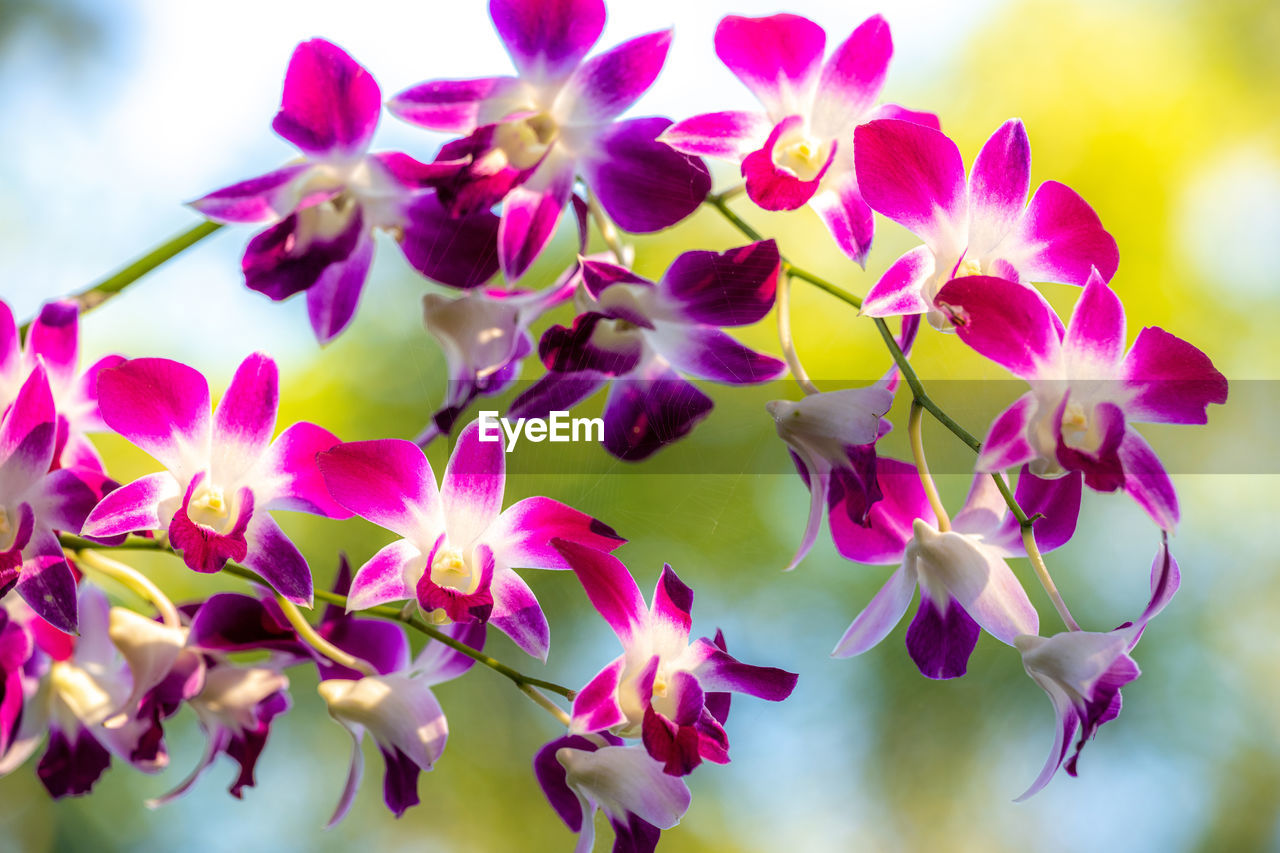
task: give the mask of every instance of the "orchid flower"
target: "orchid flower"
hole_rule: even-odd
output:
[[[315,455],[338,443],[336,436],[309,422],[294,423],[272,442],[278,403],[278,372],[274,361],[261,353],[244,359],[212,417],[207,380],[194,368],[166,359],[134,359],[102,372],[99,381],[100,408],[107,425],[160,462],[167,470],[143,477],[111,493],[89,514],[81,534],[96,538],[161,529],[189,567],[200,572],[218,572],[228,560],[242,562],[293,602],[310,606],[313,580],[305,559],[267,512],[276,509],[301,511],[333,518],[346,518],[350,514],[331,499],[318,472]]]
[[[1069,631],[1047,638],[1031,635],[1018,636],[1015,641],[1028,675],[1047,693],[1057,716],[1055,741],[1040,775],[1017,800],[1022,801],[1034,795],[1048,783],[1066,758],[1073,738],[1079,733],[1074,753],[1066,762],[1067,773],[1075,777],[1080,751],[1101,725],[1116,718],[1121,710],[1120,689],[1141,674],[1130,654],[1148,624],[1171,600],[1180,583],[1180,572],[1166,545],[1160,548],[1153,563],[1151,575],[1151,599],[1137,623],[1127,623],[1110,632]]]
[[[271,173],[223,188],[191,203],[192,207],[209,218],[223,223],[271,223],[248,244],[242,263],[247,286],[278,301],[305,290],[312,329],[323,344],[339,334],[351,322],[372,261],[375,229],[387,230],[403,241],[406,258],[422,273],[450,285],[467,288],[484,282],[497,270],[492,247],[498,220],[485,211],[461,219],[446,215],[433,195],[425,191],[433,179],[455,167],[422,164],[402,153],[367,153],[381,112],[381,93],[371,74],[338,47],[319,38],[301,43],[293,53],[286,76],[281,108],[273,122],[274,131],[301,150],[303,158]],[[450,252],[430,248],[436,239],[444,237]]]
[[[0,594],[13,588],[42,619],[70,634],[77,630],[75,573],[68,564],[54,530],[77,532],[94,505],[114,486],[98,469],[75,466],[50,470],[55,463],[60,422],[42,356],[0,418]]]
[[[905,637],[909,653],[923,675],[937,680],[963,676],[981,629],[1010,646],[1020,634],[1034,634],[1038,629],[1038,615],[1005,559],[1025,555],[1020,525],[1010,512],[991,476],[976,475],[962,511],[951,521],[951,529],[941,532],[914,465],[883,457],[877,460],[878,482],[883,498],[870,509],[868,528],[849,524],[832,516],[833,536],[838,550],[845,558],[868,564],[901,564],[852,624],[831,653],[837,657],[855,656],[875,647],[899,623],[919,586],[921,603]],[[1080,505],[1081,485],[1079,476],[1045,481],[1022,469],[1014,496],[1026,515],[1042,514],[1033,527],[1039,549],[1046,553],[1066,543],[1074,532]]]
[[[883,418],[893,403],[893,393],[883,383],[866,387],[808,395],[799,401],[771,401],[766,407],[800,474],[811,494],[810,511],[801,544],[787,569],[795,568],[816,542],[825,506],[830,514],[832,533],[848,524],[867,526],[869,509],[881,496],[877,483],[875,443],[889,428]]]
[[[553,545],[571,565],[593,605],[620,639],[625,652],[589,681],[573,701],[570,735],[610,731],[624,737],[642,737],[645,748],[671,776],[685,776],[704,760],[728,764],[728,738],[722,725],[729,711],[729,691],[745,693],[771,701],[781,701],[791,694],[798,676],[785,670],[743,664],[728,654],[722,637],[689,641],[693,592],[665,565],[649,607],[628,570],[616,557],[569,542],[553,541]]]
[[[968,277],[948,283],[938,294],[938,303],[952,317],[963,342],[1032,385],[1032,390],[998,416],[990,429],[976,466],[979,471],[1001,470],[1028,462],[1039,476],[1055,476],[1064,471],[1083,471],[1086,484],[1099,491],[1126,490],[1162,529],[1172,531],[1179,517],[1175,490],[1157,455],[1132,425],[1136,422],[1206,424],[1208,404],[1227,402],[1228,382],[1201,350],[1157,327],[1144,328],[1126,353],[1126,318],[1120,301],[1096,270],[1089,279],[1066,326],[1038,292],[995,277]]]
[[[604,413],[604,447],[615,456],[635,462],[688,433],[711,410],[712,401],[679,373],[730,384],[755,384],[775,378],[786,370],[785,362],[749,349],[718,328],[759,322],[773,305],[779,269],[779,255],[775,241],[767,240],[723,252],[693,251],[680,255],[656,284],[625,268],[600,260],[583,260],[576,305],[580,311],[571,328],[553,326],[543,334],[538,351],[549,372],[512,403],[511,416],[541,416],[552,410],[570,408],[613,380]]]
[[[438,623],[485,621],[507,634],[521,649],[545,661],[549,645],[549,626],[532,591],[513,568],[569,569],[562,555],[548,544],[552,538],[563,538],[590,548],[610,550],[625,542],[607,525],[545,496],[526,498],[501,511],[505,482],[505,459],[501,441],[481,441],[476,421],[461,430],[439,488],[422,450],[411,442],[393,439],[346,443],[319,455],[320,470],[333,499],[350,511],[403,537],[382,548],[357,572],[346,607],[354,611],[389,602],[412,599]]]
[[[597,810],[603,810],[616,834],[614,850],[650,853],[655,849],[662,829],[669,829],[677,824],[689,807],[691,795],[683,779],[665,774],[662,764],[654,760],[641,745],[624,746],[622,740],[609,734],[571,735],[549,742],[536,754],[533,764],[535,775],[553,809],[571,830],[579,835],[575,853],[590,853],[594,846],[595,835],[594,818]]]
[[[948,280],[966,276],[996,276],[1026,284],[1039,281],[1083,285],[1095,267],[1108,282],[1119,266],[1117,245],[1090,206],[1076,192],[1055,181],[1044,182],[1026,205],[1030,182],[1030,146],[1021,120],[1007,120],[983,146],[966,181],[963,161],[955,143],[939,131],[910,122],[887,119],[863,124],[855,133],[857,181],[869,207],[904,226],[925,242],[897,259],[868,292],[860,313],[873,317],[925,314],[936,329],[949,330],[949,318],[936,306],[936,294]]]
[[[84,433],[107,430],[98,413],[96,383],[97,375],[104,369],[123,361],[122,356],[110,355],[97,361],[83,372],[79,371],[78,306],[74,301],[53,302],[45,304],[30,325],[25,346],[20,345],[18,330],[9,307],[0,300],[0,414],[14,402],[23,384],[39,364],[43,364],[58,417],[58,436],[53,467],[81,467],[103,471],[102,460]]]
[[[489,10],[498,33],[517,70],[518,77],[427,81],[397,95],[387,106],[393,114],[418,126],[466,136],[442,148],[442,162],[465,161],[469,164],[449,185],[440,184],[439,195],[456,215],[485,210],[503,200],[497,247],[501,268],[508,281],[521,276],[550,240],[578,176],[619,228],[632,232],[652,232],[673,225],[697,209],[710,189],[710,175],[701,161],[677,152],[655,138],[671,124],[664,118],[617,119],[653,84],[665,61],[672,31],[647,33],[589,59],[585,58],[603,30],[606,12],[603,0],[490,0]]]
[[[789,13],[760,18],[728,16],[720,22],[715,35],[716,54],[765,107],[765,113],[730,111],[699,115],[674,124],[659,139],[688,154],[719,157],[740,163],[747,195],[765,210],[794,210],[807,203],[820,215],[842,252],[863,266],[874,235],[872,211],[863,200],[854,167],[854,127],[876,118],[900,118],[939,128],[934,114],[913,112],[891,104],[877,105],[893,50],[888,24],[879,14],[867,19],[823,62],[826,34],[817,23]]]

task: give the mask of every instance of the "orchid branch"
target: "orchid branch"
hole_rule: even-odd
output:
[[[936,485],[930,473],[925,455],[922,432],[922,419],[923,407],[914,399],[911,403],[908,424],[908,432],[916,468],[927,498],[937,518],[938,530],[944,532],[950,530],[950,519],[937,491]]]
[[[1041,583],[1064,623],[1072,631],[1081,631],[1080,627],[1071,614],[1060,594],[1049,572],[1046,564],[1036,542],[1034,533],[1030,524],[1022,525],[1022,538],[1027,555]]]
[[[809,377],[799,359],[792,335],[790,317],[790,290],[791,274],[787,273],[779,278],[777,293],[777,319],[779,343],[789,369],[791,373],[806,394],[817,394],[819,390]]]

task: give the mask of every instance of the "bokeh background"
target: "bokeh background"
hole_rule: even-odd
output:
[[[1010,802],[1037,773],[1052,741],[1053,712],[1012,651],[984,637],[963,680],[934,684],[919,677],[902,647],[902,629],[858,660],[831,660],[829,649],[891,570],[845,563],[824,539],[795,573],[781,573],[799,538],[808,501],[760,404],[796,390],[784,384],[749,393],[713,391],[719,407],[688,441],[637,467],[615,463],[594,446],[546,459],[533,444],[513,453],[507,501],[544,493],[599,516],[632,540],[619,553],[647,590],[666,560],[696,589],[695,631],[723,629],[742,659],[799,671],[799,689],[784,705],[736,699],[730,725],[734,763],[693,774],[694,808],[663,843],[668,850],[1237,850],[1280,849],[1280,564],[1274,542],[1278,456],[1272,430],[1280,351],[1272,342],[1280,293],[1275,249],[1280,236],[1280,6],[1266,0],[983,0],[967,3],[797,0],[785,8],[823,23],[833,46],[870,13],[886,14],[898,46],[885,97],[937,113],[968,159],[1006,117],[1026,120],[1034,152],[1033,181],[1060,179],[1083,193],[1121,244],[1116,287],[1127,305],[1131,338],[1141,325],[1160,325],[1204,348],[1234,383],[1230,405],[1212,411],[1210,426],[1148,432],[1174,470],[1185,519],[1172,546],[1183,567],[1183,590],[1135,652],[1145,675],[1125,690],[1125,712],[1084,751],[1079,780],[1061,776],[1028,804]],[[509,68],[480,2],[170,2],[166,0],[0,0],[0,295],[25,319],[45,300],[73,292],[195,220],[179,203],[294,156],[268,129],[291,47],[314,34],[336,40],[373,71],[387,96],[425,78],[487,76]],[[295,671],[293,710],[279,721],[243,802],[225,795],[233,768],[224,758],[186,798],[155,812],[140,804],[180,780],[201,754],[202,736],[188,711],[170,723],[171,767],[155,778],[115,766],[88,798],[50,803],[29,766],[0,781],[0,849],[283,849],[566,850],[574,840],[543,801],[528,763],[557,726],[494,673],[480,669],[438,691],[452,726],[449,750],[421,785],[422,804],[395,822],[381,805],[381,762],[369,744],[369,772],[353,813],[336,831],[321,831],[345,775],[349,739],[325,714],[307,671]],[[82,324],[87,357],[114,351],[184,359],[223,387],[242,356],[261,348],[280,359],[285,377],[282,423],[315,419],[349,440],[415,434],[444,393],[443,359],[420,325],[419,296],[428,288],[384,242],[355,326],[323,351],[313,343],[300,300],[277,305],[243,288],[237,259],[250,232],[228,228],[132,287]],[[1088,494],[1077,539],[1049,559],[1060,588],[1085,626],[1103,631],[1140,612],[1158,532],[1125,497]],[[752,106],[751,97],[713,57],[712,32],[721,15],[782,12],[771,0],[703,3],[614,1],[602,46],[674,23],[677,34],[665,74],[633,113],[673,115]],[[489,647],[499,658],[567,684],[580,684],[616,654],[616,642],[567,574],[525,572],[552,619],[553,653],[545,669],[496,635]],[[800,354],[821,385],[834,388],[879,377],[888,363],[872,326],[798,281],[793,311]],[[949,337],[922,335],[915,364],[976,434],[1018,392],[999,375]],[[749,216],[795,260],[860,293],[914,238],[884,222],[866,274],[840,257],[814,215]],[[281,518],[325,582],[341,548],[361,563],[387,536],[359,520],[330,524],[300,516]],[[742,242],[709,212],[666,233],[637,240],[639,270],[655,277],[678,252]],[[968,486],[966,450],[931,424],[929,448],[953,506]],[[158,559],[138,562],[178,598],[233,587]],[[376,145],[430,158],[440,141],[386,118]],[[153,470],[154,463],[122,441],[100,441],[120,480]],[[529,281],[548,280],[573,254],[564,233]],[[1025,565],[1015,565],[1052,631],[1056,619]],[[777,351],[769,319],[742,336]],[[1067,311],[1075,293],[1050,287],[1050,299]],[[900,429],[885,447],[904,454]],[[430,452],[439,471],[447,447]]]

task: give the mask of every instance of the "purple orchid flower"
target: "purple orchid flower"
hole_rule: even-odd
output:
[[[790,455],[811,494],[810,511],[800,547],[787,568],[792,569],[804,558],[816,541],[825,506],[830,517],[833,533],[848,524],[868,526],[870,507],[881,497],[877,483],[875,442],[890,429],[883,417],[892,406],[893,392],[881,383],[872,386],[809,395],[798,401],[772,401],[765,406],[774,419],[779,436],[787,443]]]
[[[698,115],[673,125],[659,139],[688,154],[720,157],[740,163],[748,197],[765,210],[794,210],[807,203],[820,215],[842,252],[863,266],[874,235],[872,211],[862,199],[854,166],[854,127],[876,118],[907,119],[937,130],[938,117],[889,104],[876,105],[893,51],[888,23],[878,14],[866,20],[823,62],[826,34],[818,24],[797,15],[780,14],[761,18],[729,16],[720,21],[715,37],[716,54],[765,107],[765,113],[730,111]]]
[[[1038,629],[1038,615],[1005,559],[1025,555],[1019,522],[1013,517],[991,477],[977,474],[963,509],[953,518],[950,530],[941,532],[914,465],[884,457],[877,460],[877,478],[883,498],[871,508],[869,527],[832,523],[837,550],[848,559],[867,564],[901,564],[852,624],[831,653],[836,657],[853,657],[875,647],[899,623],[919,586],[921,603],[905,637],[909,653],[923,675],[937,680],[963,676],[981,629],[1010,646],[1020,634],[1034,634]],[[1037,543],[1044,553],[1066,544],[1075,530],[1082,490],[1079,475],[1049,481],[1038,478],[1022,469],[1014,496],[1027,515],[1042,514],[1034,525]]]
[[[549,372],[511,404],[512,417],[534,417],[577,404],[613,380],[604,413],[604,448],[619,458],[637,461],[687,434],[711,410],[712,401],[679,373],[730,384],[755,384],[775,378],[787,370],[784,362],[741,345],[718,327],[744,325],[760,321],[773,305],[779,270],[779,256],[775,241],[767,240],[723,252],[693,251],[680,255],[656,284],[627,269],[601,260],[583,259],[577,300],[580,312],[572,327],[552,326],[542,336],[538,351]]]
[[[303,161],[219,190],[191,203],[193,208],[215,221],[230,223],[274,223],[250,242],[242,262],[247,286],[278,301],[305,290],[311,323],[319,342],[328,342],[350,323],[372,261],[375,229],[390,231],[401,240],[407,260],[425,275],[456,287],[476,286],[494,275],[497,219],[485,210],[463,218],[446,215],[437,199],[425,189],[435,180],[458,167],[447,164],[424,165],[402,153],[367,153],[381,112],[381,93],[371,74],[335,45],[315,38],[296,47],[286,75],[281,108],[273,122],[274,131],[301,150]]]
[[[521,360],[534,350],[529,328],[542,314],[571,297],[577,286],[576,272],[571,269],[556,285],[538,292],[475,289],[453,299],[436,294],[424,295],[424,319],[427,330],[438,340],[445,356],[449,377],[445,404],[433,416],[430,424],[415,441],[422,446],[451,431],[458,418],[476,397],[495,395],[507,389],[517,377]]]
[[[995,277],[967,277],[946,284],[936,299],[952,318],[963,342],[1031,384],[1032,390],[995,418],[976,466],[981,471],[1001,470],[1028,462],[1040,476],[1053,476],[1065,471],[1082,471],[1087,485],[1102,492],[1124,488],[1164,531],[1171,531],[1179,520],[1175,490],[1157,455],[1132,425],[1136,422],[1206,424],[1208,404],[1227,402],[1228,382],[1201,350],[1157,327],[1144,328],[1126,353],[1126,321],[1122,303],[1096,271],[1089,279],[1066,327],[1039,292]]]
[[[1121,688],[1141,675],[1136,662],[1129,656],[1149,622],[1170,602],[1180,583],[1180,572],[1166,545],[1161,546],[1153,563],[1151,575],[1151,599],[1137,623],[1127,623],[1110,632],[1069,631],[1046,638],[1030,635],[1018,636],[1015,641],[1027,673],[1047,693],[1057,716],[1055,742],[1039,776],[1016,801],[1028,799],[1046,786],[1063,762],[1069,775],[1076,776],[1079,753],[1100,726],[1116,718],[1121,710]],[[1074,752],[1068,760],[1067,753],[1078,731],[1079,735]]]
[[[585,853],[593,849],[595,837],[594,818],[597,810],[603,810],[616,834],[614,852],[654,853],[661,831],[676,826],[689,807],[691,795],[683,779],[665,774],[662,763],[655,761],[641,745],[624,746],[621,739],[609,734],[571,735],[549,742],[536,754],[533,764],[535,774],[550,804],[567,826],[580,837],[574,851]]]
[[[92,508],[115,484],[96,469],[77,466],[52,469],[58,451],[59,419],[43,359],[39,358],[0,420],[0,595],[13,588],[42,619],[70,634],[77,630],[75,574],[66,559],[54,531],[78,531]]]
[[[856,128],[855,156],[858,185],[870,207],[907,228],[925,242],[896,260],[868,293],[860,313],[874,317],[927,314],[931,324],[942,331],[949,328],[948,318],[936,305],[936,293],[949,280],[963,276],[997,276],[1023,283],[1042,281],[1084,285],[1095,267],[1108,282],[1117,270],[1119,256],[1115,240],[1103,228],[1097,214],[1076,192],[1055,181],[1044,182],[1026,205],[1030,182],[1030,146],[1022,122],[1011,118],[994,133],[981,150],[966,181],[963,160],[955,143],[936,129],[885,118]]]
[[[101,370],[124,361],[122,356],[112,355],[100,359],[83,372],[79,371],[78,306],[74,301],[51,302],[44,305],[29,328],[25,347],[20,344],[18,330],[9,307],[0,300],[0,414],[14,402],[22,386],[39,364],[43,364],[58,417],[58,434],[53,467],[79,467],[103,471],[102,460],[84,433],[106,430],[97,407],[96,379]]]
[[[574,698],[570,734],[589,734],[608,730],[625,737],[642,737],[645,748],[670,776],[686,775],[704,760],[728,764],[728,738],[723,727],[729,708],[730,690],[777,702],[790,696],[798,676],[785,670],[743,664],[727,653],[722,635],[689,643],[693,592],[665,565],[649,607],[627,568],[615,556],[559,540],[552,543],[574,570],[590,600],[621,641],[625,652],[592,679]]]
[[[566,505],[544,497],[526,498],[501,511],[505,482],[505,460],[501,442],[482,441],[476,421],[461,430],[439,489],[433,472],[421,449],[411,442],[393,439],[345,443],[319,456],[320,469],[334,500],[354,513],[403,537],[381,549],[356,573],[347,607],[353,611],[389,602],[412,599],[437,622],[488,622],[509,636],[521,649],[545,661],[549,646],[549,626],[535,595],[513,568],[569,569],[562,555],[547,543],[556,536],[592,548],[611,550],[625,542],[608,526]]]
[[[0,761],[0,775],[20,767],[48,735],[47,746],[37,765],[37,775],[53,799],[88,794],[115,756],[146,772],[157,772],[168,764],[162,741],[146,736],[153,730],[150,721],[132,712],[120,713],[134,691],[131,670],[114,645],[110,633],[111,612],[105,594],[85,582],[79,588],[79,635],[66,634],[23,610],[20,604],[9,601],[9,625],[25,623],[26,640],[8,631],[4,669],[10,676],[5,688],[18,687],[17,696],[26,698],[16,730],[11,729],[5,754]],[[22,672],[17,681],[30,681],[24,689],[11,675],[20,668]]]
[[[278,372],[274,361],[261,353],[244,359],[213,415],[206,379],[192,367],[161,358],[134,359],[102,372],[99,381],[100,408],[106,424],[160,462],[167,470],[143,477],[111,493],[89,513],[81,534],[98,539],[140,531],[164,530],[189,567],[200,572],[217,572],[229,560],[243,562],[290,600],[310,607],[313,586],[308,563],[267,512],[276,509],[301,511],[336,519],[351,515],[330,497],[317,468],[316,454],[339,443],[333,434],[309,422],[294,423],[272,442],[278,406]]]
[[[586,60],[603,29],[606,14],[603,0],[489,0],[493,22],[519,76],[464,80],[437,80],[419,84],[389,101],[390,112],[418,126],[466,136],[443,147],[439,157],[446,162],[462,160],[469,165],[439,189],[440,196],[457,216],[503,203],[497,249],[503,274],[511,281],[521,276],[550,240],[578,176],[620,228],[632,232],[652,232],[671,226],[696,210],[710,189],[710,174],[700,160],[681,154],[656,139],[671,123],[662,117],[616,120],[650,88],[665,62],[672,31],[648,33]]]

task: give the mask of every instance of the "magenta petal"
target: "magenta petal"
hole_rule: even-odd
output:
[[[921,314],[930,310],[931,306],[925,292],[926,287],[935,272],[935,261],[933,253],[927,246],[919,246],[903,255],[891,265],[866,295],[861,310],[861,314],[872,317],[886,317]]]
[[[678,325],[673,324],[650,336],[653,349],[680,372],[699,378],[731,384],[755,384],[779,377],[786,372],[786,363],[771,356],[757,352],[745,346],[718,328]]]
[[[604,26],[606,13],[603,0],[490,0],[489,11],[499,35],[520,74],[536,82],[549,82],[565,78],[579,63],[599,38]]]
[[[406,440],[384,439],[340,444],[318,456],[319,467],[326,485],[335,501],[357,515],[410,539],[420,538],[425,542],[433,541],[443,520],[440,498],[433,473],[421,449]]]
[[[1060,357],[1063,331],[1057,316],[1044,298],[1034,289],[999,278],[984,276],[967,276],[950,281],[937,294],[934,303],[950,314],[958,335],[967,345],[1021,378],[1035,378],[1048,366],[1056,364]]]
[[[710,692],[738,692],[770,701],[781,701],[790,696],[797,682],[798,675],[777,668],[756,666],[742,663],[706,639],[700,639],[698,644],[707,655],[694,671],[703,691]]]
[[[903,568],[898,568],[866,607],[854,620],[834,649],[831,655],[841,658],[859,655],[880,643],[901,620],[910,603],[916,587],[916,579]]]
[[[169,472],[157,472],[143,477],[110,493],[91,511],[80,532],[83,536],[100,539],[141,531],[162,529],[166,524],[160,513],[160,504],[182,497],[182,488]]]
[[[344,222],[331,235],[310,233],[317,227],[307,211],[292,215],[255,236],[247,246],[241,264],[247,287],[276,300],[281,300],[313,287],[327,276],[342,275],[343,268],[349,263],[360,268],[359,251],[367,236],[363,213],[358,206],[347,214]],[[367,270],[367,258],[363,268]]]
[[[874,221],[872,211],[863,200],[857,186],[856,175],[852,172],[848,172],[835,179],[831,179],[807,202],[823,220],[839,248],[854,262],[864,266],[874,235]]]
[[[533,592],[517,574],[509,569],[495,571],[491,585],[494,605],[488,621],[496,628],[506,634],[519,648],[545,663],[549,649],[549,627],[544,613]]]
[[[937,603],[922,593],[919,609],[906,634],[906,643],[909,653],[922,675],[934,679],[948,679],[963,676],[981,630],[978,625],[953,598]]]
[[[1034,458],[1038,455],[1028,442],[1028,426],[1038,404],[1033,394],[1027,392],[995,419],[984,441],[975,469],[981,472],[999,472],[1018,466]]]
[[[1215,368],[1207,355],[1187,342],[1157,327],[1148,327],[1141,330],[1122,364],[1124,379],[1133,396],[1126,406],[1126,415],[1130,420],[1142,422],[1191,424],[1207,424],[1207,404],[1225,404],[1228,397],[1228,380]]]
[[[713,326],[734,326],[755,323],[767,315],[774,303],[780,260],[777,245],[773,240],[766,240],[720,253],[708,251],[692,251],[681,254],[670,266],[659,284],[659,292],[668,300],[675,303],[688,320]]]
[[[652,600],[651,615],[652,622],[660,625],[665,623],[665,627],[675,635],[687,639],[692,626],[691,613],[694,595],[692,590],[680,580],[668,563],[664,567],[656,586]]]
[[[516,280],[526,271],[551,239],[571,191],[574,180],[573,161],[554,150],[527,181],[510,192],[505,199],[498,232],[499,257],[503,273],[510,282]]]
[[[571,730],[588,733],[602,731],[626,722],[626,717],[616,698],[621,675],[625,665],[625,658],[618,658],[594,677],[578,692],[573,701]]]
[[[889,27],[882,16],[874,15],[858,26],[825,63],[817,90],[811,118],[815,132],[823,136],[842,136],[863,120],[875,103],[883,86],[893,48]]]
[[[18,329],[11,310],[4,301],[0,299],[0,375],[9,375],[15,372],[21,359],[21,340],[19,336]]]
[[[57,439],[57,423],[52,394],[44,367],[38,364],[21,386],[16,397],[0,418],[0,491],[5,497],[21,495],[48,472],[53,461]]]
[[[413,543],[405,538],[391,543],[381,549],[364,565],[357,572],[348,595],[347,606],[348,611],[361,610],[381,604],[415,598],[414,585],[407,575],[409,570],[420,571],[426,566],[412,565],[413,561],[423,561],[424,556]]]
[[[850,521],[845,513],[833,513],[828,517],[833,539],[839,553],[848,559],[867,564],[893,564],[901,560],[907,544],[913,538],[913,521],[919,517],[933,524],[935,520],[914,465],[886,457],[876,459],[877,480],[882,496],[868,511],[869,526],[863,526]]]
[[[628,334],[616,334],[615,325],[608,317],[596,312],[587,312],[576,317],[572,327],[552,326],[545,331],[539,342],[538,355],[551,373],[576,373],[586,371],[613,376],[627,374],[634,370],[645,353],[645,340],[633,330]]]
[[[591,58],[576,69],[558,96],[559,102],[569,105],[565,121],[570,124],[596,124],[612,120],[631,106],[652,86],[664,64],[671,41],[672,30],[664,30],[636,37]]]
[[[1115,240],[1103,227],[1096,213],[1076,192],[1058,182],[1048,181],[1039,187],[1022,217],[999,248],[999,255],[1017,269],[1023,281],[1042,281],[1084,285],[1095,266],[1106,281],[1110,281],[1118,268],[1119,256]]]
[[[664,142],[679,152],[696,156],[707,156],[740,161],[750,152],[758,148],[766,141],[772,125],[764,114],[741,111],[724,111],[694,116],[674,124],[661,134],[659,141]]]
[[[835,158],[838,142],[833,145],[821,169],[810,179],[802,179],[789,169],[780,167],[775,160],[775,150],[782,136],[801,127],[804,121],[802,116],[792,115],[785,118],[774,127],[762,148],[747,155],[743,160],[741,167],[747,194],[754,203],[765,210],[795,210],[807,203],[816,193],[824,175]]]
[[[40,308],[40,312],[32,323],[28,332],[27,349],[29,354],[40,357],[48,373],[50,383],[52,388],[67,388],[74,382],[78,364],[78,305],[73,301],[48,302]]]
[[[1119,457],[1124,470],[1124,489],[1164,531],[1173,531],[1179,519],[1179,510],[1177,498],[1173,485],[1161,462],[1147,442],[1132,427],[1126,431],[1119,449]]]
[[[1095,270],[1088,280],[1070,318],[1063,346],[1068,362],[1094,368],[1113,365],[1119,362],[1124,352],[1126,340],[1126,326],[1124,310],[1121,301]]]
[[[1017,503],[1027,516],[1041,515],[1033,523],[1036,542],[1040,552],[1047,553],[1060,547],[1070,540],[1075,531],[1080,509],[1082,493],[1082,476],[1077,471],[1051,479],[1038,478],[1024,466],[1019,475],[1015,496]],[[1020,526],[1011,513],[1002,526],[1003,537],[1015,553],[1022,552]]]
[[[612,528],[586,514],[547,497],[530,497],[515,503],[501,514],[486,534],[486,541],[493,549],[497,558],[506,566],[548,569],[570,569],[561,552],[550,544],[553,539],[568,541],[601,551],[612,551],[625,542]]]
[[[98,384],[100,412],[108,426],[151,455],[172,472],[186,478],[193,476],[205,464],[210,448],[210,400],[207,381],[195,368],[168,359],[144,358],[129,360],[118,366],[102,371]]]
[[[317,455],[340,444],[339,439],[327,430],[308,422],[299,422],[285,429],[268,448],[260,463],[255,484],[255,492],[265,508],[306,512],[331,518],[348,518],[352,513],[333,499],[320,472]]]
[[[1031,154],[1025,128],[1020,120],[1010,119],[999,128],[984,145],[974,163],[969,180],[969,252],[974,255],[984,255],[996,247],[1023,213],[1030,185]]]
[[[387,105],[390,112],[405,121],[432,130],[463,135],[470,134],[480,123],[479,116],[488,100],[505,98],[511,91],[519,88],[519,82],[511,76],[462,80],[433,80],[410,88],[392,98]]]
[[[248,550],[244,560],[245,565],[257,573],[285,598],[297,604],[308,607],[312,606],[313,584],[310,569],[298,549],[285,535],[268,513],[261,511],[254,514],[245,533]]]
[[[450,541],[461,544],[477,541],[498,516],[501,510],[505,484],[505,456],[502,441],[480,441],[479,421],[473,421],[463,428],[456,441],[441,482],[440,491]]]
[[[609,554],[578,544],[556,539],[550,544],[559,551],[580,581],[589,599],[626,648],[642,629],[647,619],[648,610],[635,580],[622,562]]]
[[[727,16],[719,23],[715,35],[716,55],[757,97],[775,121],[785,115],[800,112],[814,83],[825,48],[825,34],[822,27],[805,18],[787,13],[759,18]]]
[[[623,230],[634,233],[649,233],[674,225],[697,210],[711,189],[711,175],[702,160],[681,153],[657,139],[671,123],[666,118],[639,118],[614,123],[598,135],[592,148],[584,154],[580,166],[582,176],[609,216]]]
[[[913,122],[936,131],[941,131],[940,120],[936,114],[928,112],[911,110],[896,104],[884,103],[876,107],[870,114],[869,119],[893,119]]]
[[[279,386],[278,367],[270,357],[262,353],[254,353],[247,357],[239,366],[226,393],[220,401],[213,415],[213,446],[215,450],[214,469],[219,480],[231,482],[239,479],[255,466],[270,442],[274,430],[279,400]]]
[[[350,253],[345,259],[327,265],[307,291],[307,304],[309,319],[317,339],[321,344],[328,343],[348,326],[353,317],[372,262],[374,243],[372,232],[363,226]]]
[[[273,130],[309,155],[349,158],[366,150],[376,127],[381,109],[381,93],[372,76],[339,47],[321,39],[313,39],[298,45],[291,58],[286,75],[281,107],[273,122]]]
[[[17,583],[15,590],[37,615],[54,627],[69,634],[77,633],[77,578],[68,563],[56,538],[47,531],[39,535],[26,554],[20,578]]]
[[[968,202],[963,161],[956,144],[940,132],[907,121],[879,119],[860,126],[855,131],[854,154],[858,184],[864,200],[870,207],[912,231],[934,250],[964,245]]]
[[[498,246],[499,218],[488,209],[464,216],[453,217],[434,193],[419,196],[406,212],[406,222],[400,244],[407,261],[422,274],[438,282],[457,288],[470,288],[478,286],[489,280],[498,271]]]
[[[685,436],[712,410],[713,401],[695,386],[662,364],[644,369],[625,380],[612,383],[604,409],[605,432],[603,444],[607,451],[618,458],[633,461],[641,460]]]
[[[194,210],[215,221],[227,223],[263,223],[278,220],[295,211],[302,202],[302,195],[314,164],[300,163],[287,166],[269,173],[228,186],[188,203]]]

